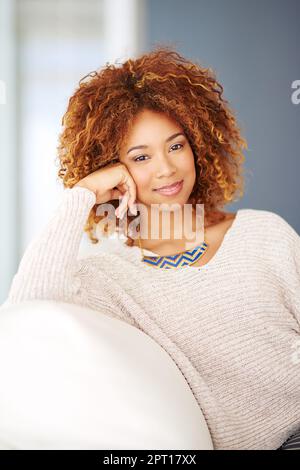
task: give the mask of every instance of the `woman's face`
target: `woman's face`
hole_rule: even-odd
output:
[[[119,160],[124,163],[135,182],[137,193],[136,202],[147,205],[164,203],[169,204],[179,203],[182,207],[188,200],[194,186],[196,176],[193,152],[181,126],[175,121],[163,113],[153,111],[145,109],[135,116],[134,122],[125,142],[121,148]],[[183,185],[181,191],[174,195],[166,195],[159,193],[156,189],[176,182],[183,180]]]

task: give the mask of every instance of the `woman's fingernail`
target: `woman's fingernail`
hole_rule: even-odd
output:
[[[132,204],[131,208],[131,212],[135,215],[137,215],[137,208],[135,204]]]

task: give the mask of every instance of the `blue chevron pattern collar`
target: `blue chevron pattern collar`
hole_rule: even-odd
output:
[[[206,242],[202,242],[202,244],[194,248],[174,255],[162,256],[146,256],[142,254],[142,261],[156,268],[167,269],[180,268],[186,265],[191,265],[195,263],[204,254],[208,247],[208,243],[207,245]],[[141,252],[143,253],[143,250],[140,243]]]

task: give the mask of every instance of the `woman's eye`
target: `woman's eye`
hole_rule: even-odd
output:
[[[138,159],[145,156],[143,155],[140,156],[133,159],[135,161],[141,161],[139,160]]]
[[[183,145],[178,143],[176,144],[174,144],[171,148],[177,145],[181,145],[179,146],[183,147]]]
[[[145,161],[143,160],[137,160],[141,158],[141,157],[145,157],[145,155],[140,155],[142,156],[139,156],[135,158],[134,157],[134,161]],[[170,148],[176,147],[178,145],[182,147],[183,147],[183,145],[178,143],[179,144],[175,144]]]

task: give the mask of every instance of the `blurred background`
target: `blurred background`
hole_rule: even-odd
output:
[[[63,189],[57,175],[56,151],[62,118],[69,99],[82,77],[110,62],[119,62],[148,51],[157,43],[171,45],[188,58],[213,68],[224,89],[224,96],[235,111],[243,134],[248,141],[249,149],[245,151],[247,175],[244,197],[236,203],[225,207],[232,212],[240,208],[268,209],[279,214],[300,234],[300,186],[299,182],[300,168],[299,142],[300,138],[300,0],[150,0],[0,0],[0,214],[1,218],[0,243],[0,305],[5,300],[13,277],[25,250],[31,240],[47,222],[59,203]]]

